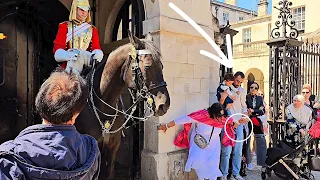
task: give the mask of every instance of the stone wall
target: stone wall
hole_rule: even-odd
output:
[[[171,99],[171,105],[166,115],[161,117],[148,120],[145,124],[145,138],[144,149],[142,153],[142,179],[151,180],[167,180],[171,179],[180,180],[197,179],[195,173],[188,173],[184,172],[184,168],[188,154],[187,150],[178,148],[173,144],[173,140],[182,128],[182,124],[170,129],[165,133],[157,131],[157,125],[160,123],[166,123],[178,117],[209,106],[209,104],[215,101],[214,94],[219,81],[219,64],[212,60],[200,54],[200,50],[214,51],[207,41],[187,22],[168,6],[169,1],[156,1],[145,1],[146,19],[143,25],[144,29],[144,33],[152,33],[154,42],[160,49],[163,56],[164,73]],[[184,0],[176,0],[172,2],[181,9],[194,20],[213,38],[212,24],[212,20],[209,1]]]

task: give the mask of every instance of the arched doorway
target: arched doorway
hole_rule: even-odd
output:
[[[1,68],[4,81],[0,87],[0,109],[2,109],[0,124],[0,143],[13,138],[25,127],[41,121],[34,111],[34,99],[39,87],[43,81],[57,65],[53,57],[52,49],[55,36],[59,23],[65,21],[68,17],[69,11],[58,0],[54,1],[44,1],[36,0],[26,1],[6,1],[0,5],[0,32],[4,33],[8,38],[0,41],[0,50],[2,53],[3,66]]]
[[[245,74],[245,79],[247,82],[248,83],[244,84],[246,90],[247,88],[247,92],[251,91],[250,90],[250,85],[254,82],[258,83],[259,87],[264,91],[265,91],[264,88],[264,76],[261,70],[256,68],[252,68],[248,70],[247,71]]]
[[[105,31],[100,31],[99,34],[101,35],[100,39],[102,47],[106,57],[111,52],[118,47],[129,42],[128,35],[128,29],[138,38],[143,38],[143,32],[142,23],[145,19],[145,14],[143,2],[142,0],[111,0],[109,1],[99,1],[99,8],[105,8],[110,11],[103,15],[98,11],[99,29],[105,26]],[[121,140],[121,145],[116,157],[115,172],[115,179],[139,179],[141,176],[141,152],[143,148],[144,138],[144,122],[134,122],[130,121],[127,125],[127,128],[122,131],[124,135]],[[126,89],[121,94],[125,107],[129,107],[132,103],[130,94]],[[135,116],[140,116],[140,113],[143,112],[143,103],[135,113]]]
[[[45,78],[47,78],[57,65],[52,52],[53,43],[58,27],[59,23],[68,20],[69,12],[68,8],[73,0],[29,0],[9,1],[0,5],[0,31],[9,37],[0,41],[0,64],[3,59],[3,71],[4,83],[0,82],[0,112],[3,112],[5,118],[0,118],[0,143],[7,140],[14,138],[20,130],[27,126],[35,123],[40,120],[34,110],[34,99],[39,87]],[[93,20],[97,18],[96,24],[99,29],[100,43],[104,51],[106,59],[111,51],[127,41],[127,29],[131,30],[135,36],[142,38],[142,23],[145,17],[144,6],[142,0],[104,0],[99,2],[101,16],[97,16],[98,12],[93,15]],[[118,166],[115,168],[120,171],[116,172],[117,179],[132,179],[135,177],[140,177],[141,151],[143,147],[144,127],[144,123],[138,123],[124,131],[125,136],[122,140],[123,143],[117,157]],[[111,25],[109,29],[111,40],[105,45],[101,39],[104,39],[104,32],[107,22],[103,23],[105,17]],[[94,8],[97,0],[90,0]],[[129,101],[124,92],[124,101]],[[102,7],[104,5],[109,8],[109,12]],[[16,128],[19,123],[17,130],[12,131],[12,128]],[[113,8],[117,3],[119,8]],[[138,110],[134,116],[138,116]],[[105,14],[109,14],[110,18]]]

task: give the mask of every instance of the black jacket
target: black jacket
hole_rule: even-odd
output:
[[[249,93],[246,97],[246,100],[247,108],[253,109],[253,111],[251,115],[250,114],[250,118],[260,116],[265,114],[265,109],[262,97],[260,96],[251,96]],[[260,119],[258,118],[257,118],[259,122],[259,126],[255,126],[254,124],[253,130],[254,134],[264,134],[263,129],[263,125]],[[255,98],[256,104],[254,108],[253,106],[253,99]],[[251,126],[249,123],[249,129],[251,132]],[[262,111],[261,109],[260,111],[260,107],[263,107]]]
[[[8,141],[0,145],[0,180],[7,180],[11,179],[18,180],[77,180],[97,180],[100,169],[100,153],[97,142],[93,137],[87,135],[83,135],[77,132],[75,127],[70,125],[34,125],[23,130],[14,140]]]

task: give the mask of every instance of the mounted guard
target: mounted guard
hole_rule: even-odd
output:
[[[81,74],[84,65],[89,67],[91,63],[90,61],[94,59],[101,63],[104,55],[101,49],[99,40],[98,31],[91,23],[90,9],[90,5],[88,0],[73,0],[68,21],[63,22],[59,24],[58,32],[54,41],[54,46],[53,51],[55,60],[60,63],[62,63],[62,67],[68,72],[72,71],[77,74]]]

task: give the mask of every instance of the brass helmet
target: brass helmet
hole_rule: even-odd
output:
[[[80,22],[77,18],[77,8],[80,8],[86,11],[89,11],[90,9],[90,5],[88,0],[73,0],[71,8],[69,17],[69,21],[72,21],[76,23],[76,24],[80,24],[83,22]],[[90,23],[91,21],[91,19],[90,12],[89,12],[87,17],[85,21],[85,22]]]

